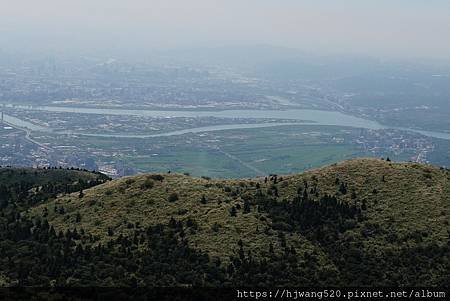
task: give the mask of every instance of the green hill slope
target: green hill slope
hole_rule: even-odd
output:
[[[4,234],[4,240],[10,241],[9,246],[22,246],[26,252],[26,260],[36,266],[35,271],[3,268],[2,275],[11,282],[30,285],[130,285],[346,285],[350,286],[369,285],[393,286],[444,285],[449,283],[450,257],[450,176],[448,170],[412,163],[395,163],[372,159],[357,159],[297,175],[279,176],[248,180],[214,180],[174,174],[136,176],[112,181],[78,192],[63,195],[33,205],[27,213],[23,213],[20,221],[11,217],[9,222],[23,229],[25,222],[29,229],[20,234]],[[4,266],[24,260],[3,242],[0,250],[10,254],[9,261],[3,259]],[[44,245],[47,250],[42,258],[34,258]]]

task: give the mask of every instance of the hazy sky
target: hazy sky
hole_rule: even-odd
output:
[[[310,51],[365,54],[379,56],[424,57],[450,59],[450,0],[125,0],[0,0],[0,48],[9,45],[18,45],[22,47],[59,47],[65,46],[87,47],[145,47],[149,48],[198,47],[223,45],[256,44],[267,44],[292,47]]]

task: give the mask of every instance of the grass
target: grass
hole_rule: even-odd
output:
[[[237,217],[230,216],[230,209],[237,205],[243,206],[243,200],[246,194],[254,194],[257,182],[265,192],[270,184],[265,184],[262,178],[250,180],[212,180],[173,174],[164,174],[164,181],[152,180],[154,185],[145,185],[151,175],[142,175],[115,180],[84,191],[84,197],[80,199],[77,193],[67,195],[40,205],[30,210],[33,216],[40,216],[46,206],[49,213],[48,219],[57,231],[76,228],[85,230],[98,238],[100,243],[109,240],[108,228],[112,229],[116,238],[120,233],[131,233],[134,227],[143,227],[160,223],[168,223],[171,218],[185,222],[191,218],[198,226],[198,230],[186,229],[186,234],[192,247],[206,251],[212,256],[217,256],[226,261],[229,256],[236,252],[238,242],[241,238],[246,248],[255,252],[266,252],[270,243],[278,244],[277,234],[270,226],[272,222],[265,212],[259,212],[257,206],[252,206],[250,213],[244,214],[242,209],[237,210]],[[448,172],[434,167],[412,163],[395,163],[374,159],[356,159],[299,174],[284,176],[282,181],[277,184],[280,196],[279,201],[291,199],[305,180],[312,184],[316,183],[320,195],[336,195],[340,201],[367,203],[367,220],[352,231],[355,238],[360,239],[365,248],[374,252],[379,248],[389,247],[389,235],[395,235],[407,245],[413,243],[419,233],[420,239],[441,244],[447,242],[450,216],[450,176]],[[301,235],[294,235],[287,233],[287,240],[300,252],[315,252],[323,263],[331,264],[320,246],[314,244]],[[384,230],[383,236],[363,237],[363,230],[371,225],[377,224]],[[336,178],[348,184],[348,194],[340,193]],[[55,204],[58,207],[64,206],[66,214],[61,214],[54,211]],[[178,196],[178,200],[170,201],[169,196],[175,192]],[[77,212],[82,216],[81,222],[76,222]],[[356,200],[351,197],[353,190],[357,196]],[[207,202],[201,202],[203,195]]]
[[[46,205],[50,213],[49,218],[56,226],[57,230],[75,227],[87,229],[94,235],[106,239],[107,228],[111,227],[116,235],[123,232],[131,231],[128,227],[128,223],[134,223],[138,221],[143,227],[160,223],[168,223],[171,217],[184,221],[194,217],[199,227],[195,234],[188,233],[192,245],[199,248],[208,250],[212,256],[225,253],[232,254],[240,236],[253,238],[247,241],[248,245],[259,245],[258,240],[267,240],[267,235],[262,232],[267,223],[259,220],[260,214],[251,214],[245,215],[240,213],[235,217],[230,216],[229,209],[241,200],[224,195],[221,185],[235,185],[237,182],[219,182],[189,177],[182,175],[166,175],[163,182],[156,181],[152,189],[142,189],[147,175],[130,178],[126,178],[99,186],[95,189],[86,190],[83,198],[79,199],[76,194],[70,195]],[[67,213],[63,215],[54,212],[53,208],[55,204],[65,208]],[[179,199],[173,203],[168,200],[169,195],[174,192],[178,193]],[[79,224],[75,224],[75,215],[79,211],[83,218]],[[212,227],[216,222],[219,226],[219,231],[215,232]],[[207,200],[206,205],[201,203],[202,195],[205,195]],[[38,208],[35,212],[39,212],[42,208]],[[275,242],[275,232],[272,238]]]
[[[396,235],[406,237],[413,232],[426,232],[424,240],[439,242],[446,242],[448,237],[450,214],[450,176],[448,172],[434,167],[413,163],[394,163],[372,159],[356,159],[307,173],[309,180],[315,177],[320,185],[320,192],[328,194],[336,193],[335,179],[338,178],[347,183],[351,191],[355,190],[359,201],[365,200],[369,206],[367,212],[370,223],[377,224],[396,230]],[[283,194],[294,194],[291,188],[300,185],[296,176],[287,178],[292,181]],[[352,202],[351,193],[346,194],[339,197],[348,202]],[[374,243],[368,239],[367,244]]]

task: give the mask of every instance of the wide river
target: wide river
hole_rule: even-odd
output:
[[[437,138],[450,140],[450,133],[427,131],[383,125],[375,121],[356,117],[338,112],[332,111],[310,110],[293,109],[285,110],[233,110],[211,111],[181,110],[177,111],[114,109],[71,107],[49,106],[31,106],[3,105],[6,107],[13,107],[22,109],[52,112],[58,112],[109,115],[160,117],[206,117],[229,118],[241,118],[250,119],[259,118],[279,120],[283,120],[290,119],[294,121],[309,121],[300,123],[275,123],[241,124],[233,124],[209,126],[180,130],[157,134],[140,135],[126,134],[99,134],[95,133],[85,134],[76,133],[69,131],[65,132],[67,133],[103,137],[117,137],[144,138],[176,135],[223,130],[270,127],[296,124],[301,125],[315,125],[338,126],[361,128],[376,130],[383,129],[397,129],[419,133],[426,136]],[[16,126],[29,129],[33,131],[43,131],[50,132],[53,130],[47,128],[41,127],[5,114],[5,121]]]

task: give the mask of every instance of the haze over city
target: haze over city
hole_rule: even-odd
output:
[[[54,0],[30,1],[25,0],[11,1],[2,0],[0,12],[0,49],[73,50],[96,50],[105,52],[109,50],[144,50],[183,48],[198,48],[237,45],[268,45],[295,48],[310,52],[326,54],[353,54],[376,57],[450,59],[450,2],[445,0],[390,0],[370,1],[347,0],[341,1],[314,0],[193,0],[189,1],[171,0],[133,0],[129,1],[103,0],[58,1]]]

